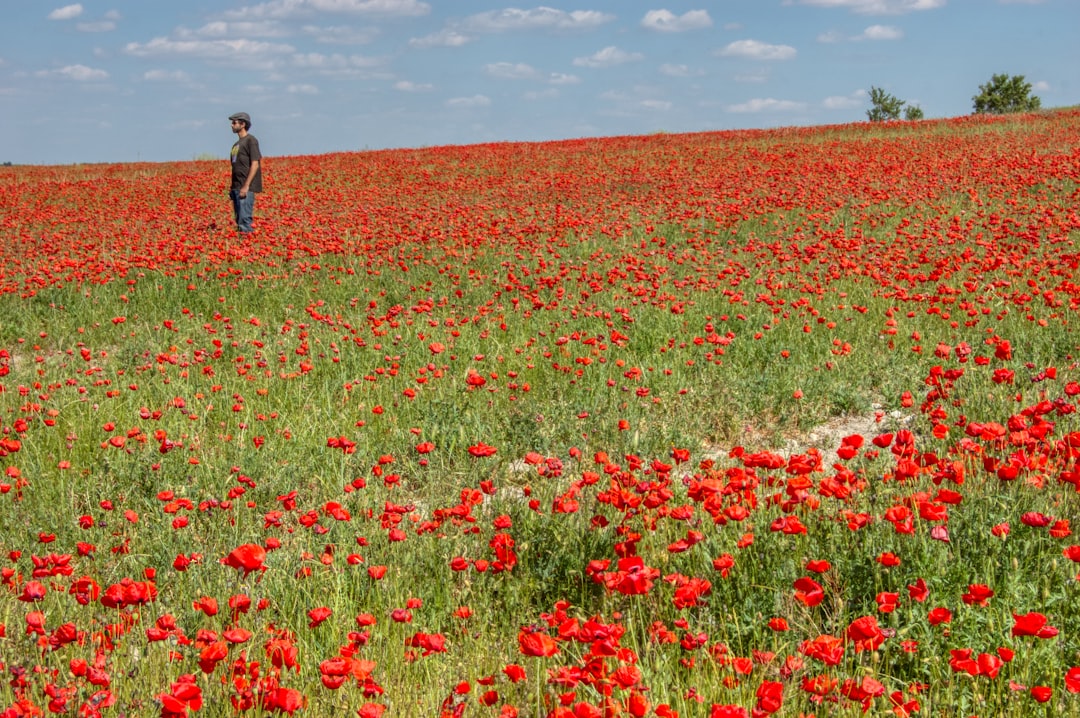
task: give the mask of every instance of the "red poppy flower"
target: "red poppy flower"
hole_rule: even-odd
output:
[[[1052,687],[1046,686],[1031,686],[1030,693],[1034,700],[1040,703],[1046,703],[1051,699],[1053,692]]]
[[[264,710],[280,711],[291,715],[307,704],[307,699],[301,691],[292,688],[276,687],[263,694],[263,706]]]
[[[938,625],[942,623],[949,623],[952,619],[952,613],[948,609],[941,607],[937,607],[928,612],[928,622],[932,625]]]
[[[1064,679],[1066,690],[1071,693],[1080,693],[1080,666],[1075,666],[1070,668],[1065,674]]]
[[[309,610],[307,614],[310,620],[309,624],[309,628],[315,628],[330,617],[332,614],[332,610],[327,607],[319,607]]]
[[[555,640],[545,633],[539,632],[531,632],[521,631],[518,636],[519,648],[522,654],[529,656],[544,657],[548,657],[553,656],[559,653],[559,649]]]
[[[983,675],[991,679],[996,678],[1005,662],[998,656],[985,653],[980,653],[976,660],[978,668],[978,674]]]
[[[757,702],[754,710],[766,715],[774,713],[781,708],[783,701],[783,683],[772,681],[763,681],[759,686],[755,694]]]
[[[888,613],[895,611],[899,598],[899,593],[895,592],[879,592],[875,598],[878,605],[879,612]]]
[[[503,668],[503,672],[512,683],[520,682],[526,678],[526,673],[524,668],[516,664],[508,664]],[[1076,670],[1080,673],[1080,668]]]
[[[480,442],[476,444],[468,447],[468,453],[474,457],[488,457],[494,455],[497,450],[495,447]]]
[[[801,577],[794,582],[795,594],[795,598],[806,606],[811,607],[816,606],[821,603],[824,598],[824,594],[822,586],[812,579],[808,577]]]
[[[737,705],[727,704],[728,705],[711,704],[710,709],[709,718],[749,718],[749,715],[745,708]]]
[[[1058,635],[1058,629],[1052,626],[1047,625],[1048,618],[1043,614],[1035,612],[1031,612],[1021,615],[1013,613],[1014,623],[1011,630],[1011,635],[1015,637],[1022,636],[1034,636],[1038,638],[1045,639],[1051,638]]]
[[[987,586],[982,584],[970,584],[968,591],[962,595],[962,599],[965,604],[986,607],[988,604],[989,599],[995,595],[995,592]]]
[[[916,580],[915,584],[910,584],[907,586],[909,598],[920,603],[925,602],[929,596],[929,591],[926,583],[924,579],[920,577]]]
[[[182,718],[188,715],[188,710],[197,711],[203,706],[202,689],[196,684],[194,675],[187,674],[182,676],[170,686],[171,693],[157,695],[157,697],[161,704],[162,718]]]
[[[231,551],[220,563],[242,571],[244,577],[255,571],[265,571],[267,567],[263,564],[266,558],[266,551],[261,545],[248,543],[240,545]]]
[[[812,640],[803,641],[799,647],[799,651],[808,657],[818,660],[829,666],[836,666],[841,662],[844,652],[844,641],[840,638],[825,633]]]
[[[848,640],[852,641],[855,647],[856,653],[866,650],[877,650],[885,640],[885,636],[878,624],[876,617],[872,616],[863,616],[852,621],[847,628],[845,635]]]
[[[788,622],[783,617],[774,617],[769,620],[768,625],[770,629],[777,632],[781,632],[789,630]]]

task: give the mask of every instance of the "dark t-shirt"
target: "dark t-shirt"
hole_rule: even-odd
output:
[[[252,134],[247,134],[234,144],[231,151],[231,157],[232,173],[230,190],[237,190],[241,188],[248,175],[252,163],[256,160],[260,161],[260,166],[249,185],[249,190],[253,192],[262,192],[261,155],[257,139]]]

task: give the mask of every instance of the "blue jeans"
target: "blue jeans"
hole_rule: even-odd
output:
[[[234,215],[238,231],[244,233],[249,233],[253,231],[252,221],[255,196],[254,192],[248,191],[245,198],[241,198],[238,190],[230,190],[230,199],[232,200],[234,211]]]

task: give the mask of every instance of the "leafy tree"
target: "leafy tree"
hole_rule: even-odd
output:
[[[867,112],[868,119],[872,122],[878,122],[899,119],[904,102],[882,89],[872,86],[869,93],[872,106]]]
[[[910,121],[915,121],[924,119],[924,114],[922,109],[916,105],[907,105],[904,110],[904,119]]]
[[[1020,112],[1031,112],[1039,109],[1042,103],[1038,96],[1031,95],[1032,85],[1026,81],[1023,75],[1009,76],[1005,74],[994,74],[989,82],[979,86],[980,94],[973,96],[974,110],[975,114],[1004,114]]]

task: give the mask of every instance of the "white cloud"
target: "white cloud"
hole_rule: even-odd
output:
[[[834,43],[842,41],[844,38],[843,34],[835,30],[831,30],[822,33],[817,36],[817,41],[823,43]]]
[[[107,79],[110,75],[104,70],[92,68],[79,64],[75,64],[54,70],[40,71],[35,74],[40,77],[55,76],[66,77],[73,80],[82,82],[87,81],[99,81]]]
[[[649,99],[651,100],[644,100],[640,103],[642,107],[652,110],[663,111],[669,111],[673,105],[671,101]]]
[[[767,69],[762,68],[754,72],[746,73],[742,73],[735,76],[734,80],[739,83],[750,84],[759,84],[768,81],[769,77],[769,73]]]
[[[559,97],[560,94],[558,90],[554,88],[548,88],[540,91],[530,91],[523,94],[522,98],[528,101],[534,101],[555,99]]]
[[[108,32],[116,29],[116,23],[110,19],[90,22],[81,22],[76,24],[76,29],[81,32],[87,32],[91,33],[102,32]]]
[[[800,111],[805,108],[804,103],[784,100],[779,100],[772,98],[756,98],[743,103],[728,106],[727,111],[734,113],[786,112]]]
[[[582,82],[577,76],[561,73],[551,73],[546,76],[540,71],[525,63],[498,62],[486,65],[484,69],[490,76],[503,79],[518,80],[531,80],[542,81],[552,85],[567,85]]]
[[[423,48],[434,47],[460,47],[472,41],[472,38],[456,30],[447,28],[420,38],[413,38],[409,40],[409,45],[413,47]]]
[[[1052,89],[1049,83],[1045,81],[1038,81],[1033,83],[1033,89],[1040,92],[1044,92],[1049,91]]]
[[[551,73],[547,81],[552,85],[566,85],[577,84],[581,82],[581,78],[575,75],[562,73]]]
[[[880,25],[871,25],[865,29],[862,33],[854,38],[856,40],[895,40],[903,37],[903,31],[896,27]]]
[[[313,25],[305,25],[300,29],[304,34],[314,38],[318,43],[333,44],[367,44],[375,40],[379,33],[376,28],[367,28],[359,29],[348,26],[328,26],[324,27]]]
[[[409,46],[422,48],[437,47],[458,47],[473,41],[479,34],[493,34],[519,30],[542,30],[565,31],[590,29],[613,20],[615,16],[595,11],[577,11],[567,12],[548,7],[539,7],[531,10],[511,8],[474,14],[460,21],[454,22],[439,30],[426,36],[410,39]]]
[[[446,101],[446,106],[456,108],[464,108],[485,107],[491,104],[491,99],[483,95],[478,94],[470,97],[460,97],[452,98]]]
[[[55,20],[65,20],[72,19],[81,15],[83,11],[83,5],[76,3],[55,9],[48,14],[48,19]]]
[[[898,15],[910,12],[937,9],[946,5],[947,0],[786,0],[784,4],[789,5],[794,3],[827,8],[845,8],[859,14],[876,15]]]
[[[698,69],[695,70],[684,64],[663,63],[659,68],[660,73],[670,77],[689,77],[700,76],[704,74],[702,70]]]
[[[309,84],[291,84],[286,87],[286,91],[291,94],[315,95],[320,93],[316,86]]]
[[[433,89],[433,85],[424,83],[425,84],[415,83],[403,80],[395,83],[394,88],[403,92],[426,92]]]
[[[150,81],[163,81],[184,82],[190,79],[189,75],[182,71],[168,71],[159,69],[147,71],[143,73],[143,79]]]
[[[124,49],[126,53],[140,57],[172,56],[201,58],[211,60],[235,62],[248,66],[265,64],[269,57],[292,54],[295,50],[291,45],[258,41],[240,38],[228,40],[171,39],[159,36],[146,43],[129,42]]]
[[[384,62],[377,58],[366,57],[361,55],[346,55],[338,53],[329,54],[317,53],[297,53],[292,56],[292,64],[297,67],[333,72],[346,70],[369,69],[380,65]]]
[[[485,69],[488,74],[494,77],[505,79],[536,79],[539,75],[538,71],[529,65],[524,63],[497,62],[486,65]]]
[[[711,27],[713,23],[706,10],[692,10],[685,13],[681,16],[677,16],[666,9],[652,10],[647,12],[641,22],[642,26],[649,29],[666,32],[680,32]]]
[[[430,13],[431,8],[429,4],[415,0],[270,0],[270,1],[226,12],[223,16],[234,19],[259,18],[286,19],[321,12],[396,16],[422,16]]]
[[[824,99],[821,105],[828,110],[848,110],[860,108],[865,104],[866,92],[865,90],[860,89],[847,96],[831,96]]]
[[[236,22],[212,21],[194,31],[190,31],[185,28],[178,29],[176,34],[180,37],[206,37],[211,38],[248,37],[283,37],[289,34],[288,30],[282,24],[275,21],[240,21]]]
[[[529,10],[511,8],[485,12],[473,15],[465,19],[461,24],[463,28],[476,32],[496,33],[514,30],[547,29],[572,30],[593,28],[613,20],[615,16],[596,11],[577,11],[567,12],[544,6]]]
[[[796,54],[795,48],[787,45],[773,45],[750,39],[734,41],[729,44],[718,53],[722,56],[733,57],[742,57],[759,60],[786,60],[794,58]]]
[[[595,68],[602,68],[611,67],[642,59],[643,55],[639,53],[633,53],[624,51],[614,46],[608,46],[590,56],[575,58],[572,63],[576,66]]]

